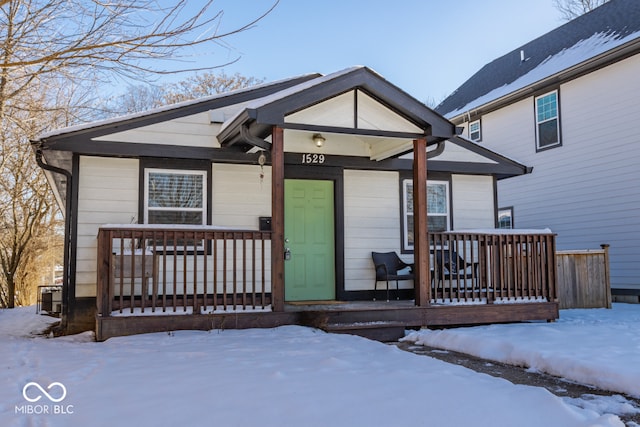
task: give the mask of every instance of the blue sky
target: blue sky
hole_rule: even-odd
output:
[[[439,102],[459,86],[484,64],[563,24],[551,0],[397,0],[393,1],[373,0],[281,0],[274,11],[248,31],[224,39],[220,45],[197,52],[198,65],[210,66],[219,65],[240,57],[236,63],[223,67],[224,72],[241,74],[270,81],[313,72],[329,73],[355,65],[367,65],[419,100],[428,103]],[[272,0],[216,0],[212,7],[224,10],[220,31],[226,31],[252,20],[270,7]]]

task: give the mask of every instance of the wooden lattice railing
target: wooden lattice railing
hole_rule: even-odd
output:
[[[431,302],[437,304],[493,303],[538,302],[557,302],[557,295],[555,251],[555,235],[551,233],[528,233],[524,231],[513,230],[501,234],[473,232],[429,233],[431,276]]]
[[[256,310],[270,310],[271,298],[270,275],[270,248],[271,233],[259,231],[216,229],[209,227],[197,227],[136,225],[132,226],[106,226],[99,229],[98,237],[97,302],[100,316],[143,314],[166,314],[207,313]]]

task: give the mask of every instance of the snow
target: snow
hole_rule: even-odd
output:
[[[283,83],[292,80],[315,77],[315,73],[310,73],[265,83],[204,97],[166,105],[152,109],[96,121],[87,123],[83,123],[50,131],[37,136],[36,141],[41,141],[53,137],[104,126],[113,125],[124,121],[128,121],[179,109],[185,107],[196,105],[251,91]]]
[[[245,110],[249,110],[256,109],[285,98],[294,95],[345,75],[360,69],[367,68],[361,65],[346,68],[336,72],[318,77],[288,88],[255,100],[245,105],[244,108],[237,112],[223,123],[218,134],[221,134],[243,114]],[[376,74],[374,70],[369,70]]]
[[[106,426],[129,425],[162,426],[357,426],[486,426],[607,427],[624,425],[613,412],[632,413],[636,408],[621,396],[602,398],[562,399],[539,387],[518,385],[425,356],[404,352],[396,347],[349,335],[331,334],[299,326],[244,330],[182,331],[113,338],[101,343],[94,342],[92,332],[53,339],[33,336],[34,331],[43,330],[53,318],[36,315],[33,307],[0,311],[0,413],[3,426]],[[536,347],[544,358],[567,369],[566,360],[592,360],[593,376],[607,376],[616,370],[623,376],[636,376],[639,332],[632,332],[640,317],[640,306],[628,307],[617,304],[613,310],[563,310],[559,323],[505,325],[444,331],[460,338],[441,341],[456,341],[469,350],[484,340],[496,342],[490,355],[525,353]],[[415,337],[439,336],[438,332],[421,331]],[[52,403],[44,392],[56,400],[65,397],[60,403]],[[32,404],[25,398],[42,398]],[[518,347],[527,345],[527,350],[516,351]],[[545,341],[556,336],[548,346]]]
[[[503,229],[494,228],[490,229],[458,229],[453,231],[453,233],[481,234],[500,235],[532,235],[551,234],[555,234],[549,228],[537,229]]]
[[[472,101],[460,108],[443,115],[450,119],[466,112],[474,109],[543,80],[570,69],[634,40],[640,36],[638,32],[630,34],[625,37],[620,37],[616,32],[601,32],[594,34],[587,39],[579,41],[573,46],[548,57],[532,70],[510,83],[494,89],[488,93]]]
[[[471,354],[486,359],[526,367],[577,382],[612,391],[640,397],[640,330],[637,326],[640,322],[640,305],[628,304],[614,304],[612,309],[588,309],[562,310],[559,321],[552,323],[527,323],[483,326],[442,330],[423,330],[409,333],[404,339],[419,344]]]

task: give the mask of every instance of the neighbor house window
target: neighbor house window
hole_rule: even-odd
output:
[[[482,136],[481,133],[481,124],[480,120],[476,120],[476,121],[470,123],[469,126],[469,139],[473,141],[480,141]]]
[[[535,98],[536,134],[537,149],[540,150],[560,145],[559,107],[558,100],[558,91],[554,91]]]
[[[514,229],[513,207],[508,207],[506,208],[502,208],[498,209],[498,229]]]
[[[427,181],[427,210],[428,230],[431,232],[441,232],[449,230],[449,183],[446,181]],[[403,181],[403,249],[410,252],[414,247],[414,235],[413,184],[412,180],[407,179]]]
[[[206,171],[193,170],[145,169],[144,218],[144,223],[153,224],[183,224],[200,225],[206,223],[207,192],[206,185]]]

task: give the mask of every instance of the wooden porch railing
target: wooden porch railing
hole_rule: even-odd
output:
[[[240,230],[224,230],[207,227],[195,227],[137,225],[133,226],[107,226],[99,228],[98,239],[97,309],[100,316],[143,314],[161,314],[210,313],[226,311],[269,310],[271,302],[270,269],[269,259],[271,239],[271,232]]]
[[[555,235],[512,230],[503,234],[463,232],[429,233],[431,276],[431,304],[463,304],[486,303],[491,304],[525,302],[557,302],[557,279],[555,255]]]

